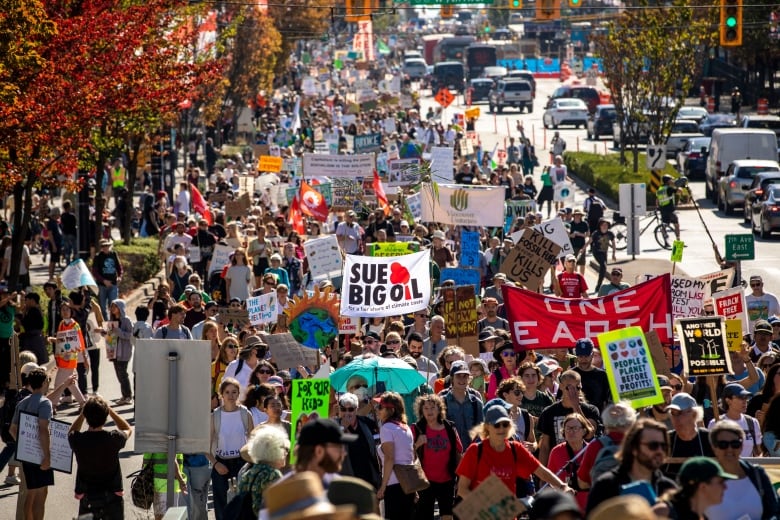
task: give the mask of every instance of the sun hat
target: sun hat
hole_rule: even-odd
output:
[[[341,520],[354,518],[355,506],[350,505],[336,506],[327,501],[320,476],[316,472],[304,471],[292,475],[288,478],[280,480],[267,488],[263,494],[263,499],[266,509],[267,516],[261,515],[263,517],[274,520],[332,519]]]

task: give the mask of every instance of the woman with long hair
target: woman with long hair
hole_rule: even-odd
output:
[[[780,397],[775,396],[769,402],[763,414],[765,418],[762,427],[762,442],[770,457],[780,457]]]
[[[189,278],[193,273],[193,272],[189,265],[185,256],[176,256],[173,262],[171,271],[168,277],[171,289],[171,298],[177,302],[184,292],[185,288],[189,285]]]
[[[695,457],[686,461],[681,468],[678,477],[680,488],[662,496],[660,501],[654,506],[653,510],[659,518],[697,519],[702,518],[709,518],[705,513],[712,507],[722,503],[727,486],[726,481],[738,479],[735,475],[726,473],[718,462],[708,457]]]
[[[249,382],[250,385],[268,383],[269,378],[276,375],[276,370],[272,364],[264,359],[258,362],[250,375]]]
[[[202,339],[211,342],[211,357],[212,361],[216,360],[219,356],[221,348],[221,343],[219,337],[219,326],[216,322],[210,321],[206,321],[203,326],[202,331],[202,337],[197,339]]]
[[[266,396],[263,400],[263,408],[267,416],[267,420],[261,423],[263,426],[267,425],[274,426],[285,432],[288,437],[291,435],[291,422],[282,419],[283,411],[288,408],[286,405],[286,400],[284,395],[278,395],[275,391],[273,395]]]
[[[521,406],[527,410],[537,420],[544,409],[554,403],[554,399],[546,392],[538,389],[544,380],[541,369],[535,363],[529,362],[523,362],[518,369],[518,375],[521,379],[524,385],[522,401]]]
[[[429,488],[420,492],[414,518],[420,520],[430,520],[434,514],[434,505],[438,500],[440,519],[451,520],[453,516],[453,504],[456,475],[455,471],[461,458],[462,444],[454,424],[446,419],[446,406],[442,397],[432,394],[417,397],[415,405],[419,419],[412,427],[413,435],[415,440],[414,447],[427,478],[431,484]]]
[[[497,397],[503,400],[512,407],[508,410],[510,417],[514,421],[515,431],[514,439],[522,443],[531,453],[535,452],[537,448],[536,437],[534,430],[534,422],[529,412],[522,408],[522,403],[525,386],[519,377],[512,377],[502,381],[497,390]]]
[[[231,335],[219,344],[219,351],[216,359],[212,362],[211,367],[212,409],[219,405],[219,388],[228,365],[237,358],[239,345],[237,338]],[[204,326],[204,338],[206,335],[206,327],[211,324],[207,322]]]
[[[377,493],[377,499],[384,500],[385,510],[385,518],[392,520],[409,520],[414,514],[416,494],[405,494],[394,471],[394,466],[398,464],[411,464],[415,461],[414,440],[411,429],[407,424],[403,398],[396,392],[386,392],[373,399],[377,406],[377,417],[381,423],[380,432],[380,448],[379,453],[382,464],[382,481]]]
[[[548,461],[548,469],[565,482],[569,482],[572,477],[576,479],[581,459],[577,457],[583,450],[587,444],[585,438],[593,435],[593,428],[590,422],[582,415],[578,413],[572,413],[565,417],[561,426],[564,432],[565,441],[557,445],[551,450]],[[577,491],[575,497],[582,511],[586,510],[588,491]]]
[[[233,257],[230,262],[230,266],[225,275],[225,280],[227,296],[227,301],[237,298],[244,302],[247,300],[250,295],[253,277],[251,268],[248,264],[246,253],[244,249],[239,248],[234,252]]]
[[[499,368],[492,372],[489,381],[486,395],[487,399],[492,399],[496,397],[499,384],[504,380],[518,375],[518,370],[517,355],[514,350],[513,342],[506,342],[494,348],[493,355],[494,359],[500,364]]]
[[[253,384],[248,387],[245,397],[242,403],[252,414],[254,424],[258,425],[268,421],[268,415],[265,410],[264,402],[267,397],[276,395],[276,391],[274,387],[268,384]]]

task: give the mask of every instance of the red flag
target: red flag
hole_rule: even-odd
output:
[[[375,192],[379,205],[384,210],[385,216],[389,216],[391,212],[390,206],[379,176],[376,168],[374,171],[373,188]]]
[[[213,217],[206,201],[195,185],[190,184],[191,191],[192,207],[199,214],[211,225],[213,225]]]
[[[289,218],[288,223],[292,226],[294,231],[300,235],[306,234],[306,230],[303,221],[303,217],[301,211],[301,205],[299,201],[299,196],[296,194],[290,205],[289,212]]]
[[[304,214],[312,217],[321,222],[325,222],[328,216],[329,210],[324,197],[310,186],[303,180],[300,185],[299,198],[299,205],[300,211]]]

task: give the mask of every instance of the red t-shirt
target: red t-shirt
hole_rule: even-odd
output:
[[[522,444],[512,441],[515,446],[516,462],[512,456],[512,451],[508,441],[505,441],[505,449],[501,452],[496,452],[490,445],[488,440],[482,442],[483,448],[481,457],[477,465],[477,455],[479,444],[475,443],[470,445],[464,455],[462,460],[457,469],[456,473],[460,476],[471,479],[469,489],[474,489],[493,473],[500,479],[514,495],[516,490],[516,478],[519,477],[528,480],[541,464]]]
[[[454,475],[449,474],[448,467],[451,447],[449,438],[446,428],[438,430],[426,426],[424,433],[427,440],[424,450],[422,466],[429,481],[439,483],[445,483],[454,479]],[[462,444],[455,429],[456,453],[462,453]]]
[[[589,443],[584,454],[583,454],[577,474],[578,478],[583,481],[592,484],[590,474],[592,468],[600,451],[604,446],[602,442],[597,438]],[[613,440],[615,444],[621,444],[625,435],[623,432],[610,432],[606,434]]]
[[[566,466],[570,458],[569,453],[564,442],[555,446],[550,452],[547,467],[551,472],[556,474],[562,481],[567,482],[571,476],[570,466]],[[579,491],[575,493],[575,498],[583,513],[586,509],[588,495],[588,491]]]
[[[582,275],[578,273],[569,273],[564,271],[558,275],[558,280],[562,293],[562,298],[580,298],[582,293],[587,291],[588,289],[587,283]]]

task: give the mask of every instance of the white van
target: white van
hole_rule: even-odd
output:
[[[705,174],[705,184],[706,196],[711,199],[713,203],[717,203],[718,186],[719,180],[725,173],[732,162],[740,159],[767,160],[778,161],[777,135],[771,130],[763,129],[721,128],[713,130]]]

